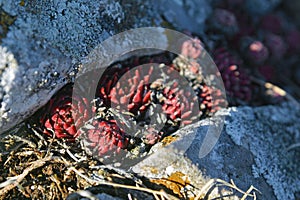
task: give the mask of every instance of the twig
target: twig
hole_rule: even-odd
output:
[[[223,180],[219,179],[218,180],[219,182],[224,184],[224,185],[232,188],[245,195],[246,194],[248,193],[246,192],[245,192],[237,187],[231,178],[231,181],[230,179],[231,184]],[[251,188],[251,192],[253,190],[259,191],[257,192],[261,193],[258,189],[251,185],[249,189]],[[253,197],[253,195],[249,195],[251,194],[247,195],[248,196],[249,196]]]
[[[100,165],[96,166],[89,167],[92,169],[104,169],[104,170],[106,169],[115,171],[116,173],[121,175],[132,180],[137,184],[144,186],[143,182],[132,174],[125,171],[121,169],[113,167],[114,166],[104,165]]]
[[[15,155],[20,156],[27,156],[31,155],[35,153],[35,151],[29,150],[27,151],[26,151],[15,153]]]
[[[57,144],[61,146],[63,150],[64,148],[66,152],[75,162],[76,162],[78,163],[85,160],[87,159],[85,157],[81,157],[79,160],[70,150],[70,148],[67,144],[66,146],[66,143],[63,143],[59,141],[57,141]]]
[[[29,124],[27,124],[27,128],[29,129],[39,138],[38,145],[39,149],[42,145],[45,145],[46,147],[47,143],[47,142],[43,136],[37,131],[35,127],[33,127]],[[45,144],[42,144],[43,143]]]
[[[32,162],[32,164],[23,171],[23,173],[17,176],[10,178],[6,181],[0,184],[0,187],[4,187],[4,188],[0,190],[0,196],[2,196],[4,195],[14,188],[19,185],[26,176],[33,170],[43,166],[46,162],[51,160],[52,158],[52,154],[47,157],[43,158],[43,159]]]
[[[250,193],[251,191],[256,190],[258,190],[256,188],[251,185],[250,187],[245,193],[241,199],[242,200],[244,200],[248,197],[246,196],[251,196],[255,199],[254,200],[256,199],[255,193],[254,191],[252,196]]]
[[[12,158],[11,154],[6,160],[3,165],[6,166],[6,165]]]
[[[52,175],[50,176],[50,180],[52,180],[57,186],[57,187],[59,190],[61,194],[61,195],[65,194],[61,187],[60,186],[60,182],[57,178],[56,176]]]
[[[50,154],[52,145],[53,144],[53,140],[56,138],[54,138],[50,139],[50,142],[49,142],[47,150],[46,155],[47,156]]]
[[[290,145],[287,149],[287,151],[289,151],[293,149],[298,148],[300,147],[300,143],[295,143],[297,144]]]
[[[196,197],[195,200],[199,200],[200,199],[202,194],[205,194],[205,190],[206,191],[211,187],[216,184],[216,179],[212,179],[208,181],[201,189],[199,193]]]
[[[128,200],[133,200],[133,199],[130,193],[126,196],[128,196]]]
[[[70,167],[68,170],[68,171],[71,170],[73,171],[78,175],[84,179],[92,185],[94,185],[100,182],[98,181],[96,181],[86,176],[80,172],[75,168],[74,167]]]
[[[73,164],[71,162],[66,160],[63,156],[62,156],[55,158],[59,161],[62,161],[60,162],[66,165],[64,166],[70,166]]]
[[[229,183],[223,180],[219,179],[212,179],[206,183],[202,188],[199,193],[196,197],[195,200],[199,200],[200,199],[202,195],[204,195],[207,190],[218,183],[221,183],[223,185],[231,188],[234,189],[244,195],[243,196],[241,200],[247,199],[245,198],[249,196],[252,197],[255,199],[256,199],[256,196],[254,192],[254,194],[250,194],[251,191],[255,190],[259,192],[260,194],[260,191],[253,186],[251,185],[249,189],[245,192],[237,187],[233,181],[234,180],[229,181],[232,183]]]
[[[20,137],[16,135],[13,135],[9,137],[13,139],[16,141],[22,142],[29,145],[31,148],[36,148],[36,144],[35,144],[31,141],[24,138]]]
[[[141,191],[146,192],[152,194],[156,199],[160,199],[155,197],[157,197],[157,195],[161,196],[162,199],[166,199],[168,200],[172,199],[176,199],[176,197],[174,197],[168,194],[164,191],[163,190],[159,191],[154,190],[146,188],[144,188],[136,186],[126,185],[115,183],[108,182],[104,181],[96,181],[86,176],[81,173],[76,169],[73,167],[69,168],[74,171],[74,172],[80,176],[85,179],[92,184],[101,184],[115,187],[129,189]]]
[[[266,82],[258,79],[254,77],[251,77],[251,80],[259,84],[264,86],[265,88],[270,89],[274,92],[280,95],[281,96],[285,97],[290,101],[294,103],[298,104],[298,103],[291,95],[281,88],[269,82]]]

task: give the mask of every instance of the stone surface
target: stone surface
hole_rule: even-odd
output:
[[[231,108],[226,110],[221,111],[217,114],[225,117],[225,125],[218,141],[211,152],[203,158],[199,158],[199,150],[201,146],[208,129],[212,125],[211,121],[207,119],[196,124],[185,128],[177,133],[193,140],[185,154],[178,152],[179,146],[185,144],[185,140],[179,141],[171,148],[166,147],[158,150],[152,155],[140,163],[133,167],[133,171],[149,177],[158,177],[167,176],[168,169],[172,168],[173,171],[180,171],[192,177],[195,182],[200,181],[205,182],[204,176],[207,182],[209,177],[214,178],[219,178],[229,182],[231,178],[239,188],[245,191],[252,185],[259,190],[261,194],[256,193],[259,199],[296,199],[294,195],[300,192],[300,161],[299,163],[300,152],[299,148],[288,150],[288,147],[295,143],[300,141],[299,104],[289,103],[277,106],[268,106],[252,108],[248,107]],[[155,174],[152,173],[153,169],[161,173]],[[197,165],[200,171],[195,170],[195,165]]]
[[[82,200],[86,199],[109,200],[121,200],[121,198],[114,197],[110,195],[103,193],[95,195],[94,196],[91,192],[87,191],[79,191],[75,193],[73,193],[66,198],[66,200],[75,200],[82,199]]]
[[[284,2],[283,0],[283,5],[287,11],[288,14],[293,17],[295,21],[299,28],[300,24],[300,12],[299,14],[300,3],[299,1],[285,0]]]
[[[68,82],[73,80],[76,74],[76,70],[74,64],[80,62],[82,58],[101,42],[112,35],[128,29],[146,26],[154,26],[160,24],[160,17],[151,6],[153,5],[148,1],[114,1],[110,0],[94,1],[70,1],[66,0],[52,1],[12,1],[0,0],[0,15],[8,18],[11,22],[9,27],[5,26],[0,23],[1,28],[0,33],[1,44],[0,49],[0,134],[12,127],[30,115],[49,100],[52,95],[61,87]]]
[[[194,33],[203,34],[204,27],[205,21],[212,11],[211,5],[210,4],[211,0],[166,0],[156,1],[152,0],[156,6],[157,11],[173,26],[178,30],[183,31],[190,31]]]
[[[256,15],[262,15],[266,14],[271,11],[278,6],[281,2],[281,0],[245,0],[244,6],[246,10],[249,14],[253,15],[253,17]]]
[[[299,104],[286,104],[280,107],[269,106],[252,109],[248,107],[236,110],[231,108],[231,115],[228,119],[229,124],[226,127],[226,131],[235,143],[241,147],[247,149],[252,153],[255,163],[252,167],[252,173],[255,178],[264,177],[266,181],[272,188],[277,199],[295,199],[294,195],[300,191],[300,149],[287,149],[294,143],[299,142],[300,128],[299,118],[300,116],[299,112],[300,110]],[[241,115],[239,112],[245,113]]]

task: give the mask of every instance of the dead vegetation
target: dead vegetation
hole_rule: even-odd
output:
[[[204,185],[200,186],[192,185],[189,180],[189,176],[180,172],[176,172],[167,177],[159,179],[149,179],[127,171],[106,166],[89,156],[81,149],[80,144],[67,142],[53,138],[48,138],[41,135],[36,131],[30,131],[23,123],[14,133],[10,133],[0,141],[0,199],[78,199],[82,197],[89,199],[98,199],[97,194],[106,194],[123,199],[196,199],[236,199],[238,195],[242,199],[256,199],[257,190],[252,186],[245,192],[239,189],[233,182],[229,183],[219,179],[212,179]]]

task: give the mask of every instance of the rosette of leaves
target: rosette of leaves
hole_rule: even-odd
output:
[[[217,48],[213,53],[214,62],[215,62],[221,74],[227,94],[230,99],[232,104],[234,104],[238,101],[241,100],[246,102],[250,101],[252,97],[251,84],[250,77],[240,68],[242,64],[242,61],[237,57],[231,53],[228,49],[224,48]]]
[[[37,112],[41,115],[39,119],[39,127],[43,133],[51,137],[73,140],[80,134],[78,130],[92,115],[93,110],[91,105],[86,98],[80,97],[72,94],[72,85],[69,84],[65,86],[55,94],[43,108]]]

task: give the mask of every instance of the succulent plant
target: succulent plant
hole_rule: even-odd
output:
[[[258,70],[260,73],[267,81],[274,80],[275,70],[273,66],[269,65],[262,65],[258,67]]]
[[[41,128],[44,133],[52,137],[70,139],[68,140],[73,140],[79,135],[78,128],[82,126],[92,115],[92,109],[89,102],[84,98],[76,97],[74,94],[72,97],[72,86],[69,84],[64,87],[51,98],[47,105],[44,106],[40,112],[43,115],[40,119]]]
[[[267,47],[260,41],[250,37],[245,37],[241,39],[241,44],[240,46],[242,54],[249,63],[256,65],[260,65],[264,63],[269,57],[269,51]]]
[[[99,157],[109,157],[120,153],[122,149],[125,150],[129,147],[130,143],[130,136],[125,133],[117,124],[115,120],[102,120],[97,118],[89,121],[88,125],[83,126],[79,131],[82,132],[78,139],[82,142],[83,146],[91,155]]]
[[[241,100],[248,102],[250,101],[252,96],[251,87],[251,82],[248,75],[240,68],[242,64],[242,62],[238,57],[233,55],[228,49],[224,48],[217,48],[213,53],[213,57],[216,64],[221,74],[224,84],[227,93],[229,97]]]
[[[282,34],[284,29],[285,23],[285,22],[282,16],[274,14],[269,14],[264,16],[263,16],[260,22],[259,28],[265,31],[270,32],[276,34]]]
[[[287,51],[287,45],[281,36],[273,34],[274,33],[266,33],[265,36],[264,43],[265,43],[267,48],[268,48],[270,53],[270,57],[275,61],[281,60]]]
[[[189,59],[198,59],[201,54],[203,50],[203,45],[201,41],[197,38],[194,38],[183,42],[182,46],[181,47],[181,55],[182,55]]]
[[[179,56],[173,60],[173,65],[175,69],[179,70],[180,74],[183,74],[188,81],[189,85],[185,87],[193,90],[185,94],[186,100],[184,100],[188,102],[192,100],[191,93],[193,93],[197,98],[193,101],[198,103],[199,108],[196,108],[199,112],[198,116],[201,118],[209,116],[214,113],[221,108],[228,106],[224,94],[219,89],[214,87],[215,86],[210,86],[206,84],[206,79],[203,74],[201,66],[197,62],[192,60],[188,60],[184,57]],[[194,110],[191,106],[189,110]],[[185,91],[188,89],[181,89]],[[197,114],[193,114],[194,117]],[[185,92],[179,91],[183,93]]]
[[[235,16],[234,13],[230,12],[229,10],[223,9],[215,9],[211,17],[209,18],[208,23],[209,29],[212,31],[214,31],[225,34],[225,35],[230,37],[234,35],[238,32],[239,29],[237,21]]]
[[[292,29],[287,31],[286,35],[285,33],[285,38],[288,45],[288,51],[292,53],[298,53],[300,50],[300,31],[298,29],[294,28]]]

